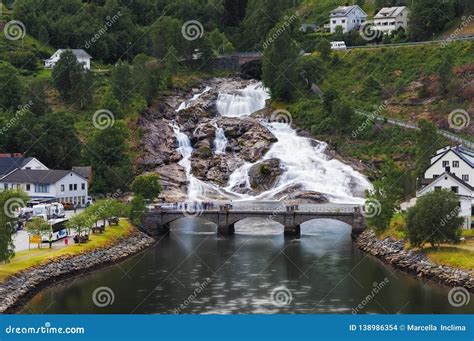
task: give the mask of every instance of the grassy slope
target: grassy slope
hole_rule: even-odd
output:
[[[429,104],[411,105],[399,104],[411,98],[417,99],[418,95],[410,90],[412,82],[424,77],[430,86],[429,78],[437,74],[441,58],[448,53],[453,53],[455,67],[474,63],[474,45],[471,41],[462,43],[453,43],[442,49],[435,45],[431,46],[406,47],[394,49],[382,49],[360,50],[338,53],[339,61],[329,65],[322,88],[323,92],[330,87],[335,87],[346,101],[354,108],[371,112],[385,103],[390,102],[381,113],[393,117],[414,121],[421,117],[432,120],[444,129],[447,122],[447,116],[453,108],[468,108],[473,104],[466,100],[460,100],[451,95],[444,98],[438,98]],[[412,162],[414,155],[414,132],[387,125],[377,124],[376,128],[378,132],[369,138],[355,138],[345,135],[316,135],[337,147],[338,152],[345,156],[350,156],[368,162],[377,161],[386,156],[408,165]],[[308,98],[301,98],[289,108],[296,122],[307,129],[318,123],[318,111],[322,108],[319,100]],[[374,130],[373,123],[369,122],[368,130]],[[352,128],[356,130],[361,122],[357,122]]]
[[[10,263],[4,264],[0,264],[0,283],[4,281],[10,276],[18,272],[64,256],[73,256],[85,252],[109,246],[119,239],[127,236],[132,232],[134,228],[127,220],[121,219],[118,226],[107,227],[105,232],[102,234],[91,234],[89,243],[83,244],[75,244],[59,249],[51,249],[44,243],[43,248],[39,249],[32,245],[32,249],[23,251],[17,253]]]

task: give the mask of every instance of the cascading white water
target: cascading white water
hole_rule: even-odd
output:
[[[370,187],[370,183],[361,174],[336,159],[329,160],[324,151],[327,145],[320,141],[315,147],[312,140],[298,135],[288,124],[275,122],[271,123],[262,122],[278,140],[260,161],[272,158],[279,158],[284,172],[274,187],[256,196],[240,193],[244,189],[250,189],[250,183],[248,173],[253,164],[249,163],[244,164],[231,174],[226,187],[220,187],[214,184],[201,181],[193,176],[190,159],[193,149],[189,139],[176,125],[172,126],[178,143],[178,150],[183,157],[179,164],[185,168],[188,181],[188,200],[211,200],[216,198],[238,200],[272,200],[279,194],[295,186],[303,190],[324,193],[333,203],[363,203],[363,190]],[[256,111],[263,109],[269,96],[267,91],[260,82],[231,93],[220,93],[216,103],[217,109],[221,116],[244,118]],[[227,140],[222,129],[216,125],[216,139],[214,143],[215,153],[224,153]],[[193,101],[187,101],[184,107],[189,107]],[[195,101],[201,94],[193,96]],[[203,93],[209,91],[207,87]]]
[[[223,128],[219,127],[217,124],[213,124],[216,129],[216,135],[213,145],[214,143],[214,150],[215,154],[225,154],[225,151],[228,141],[225,135]]]

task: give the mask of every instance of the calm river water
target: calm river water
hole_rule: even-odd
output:
[[[223,237],[216,234],[216,227],[201,221],[181,220],[169,236],[161,240],[156,246],[137,256],[117,265],[50,286],[33,297],[23,309],[21,313],[157,313],[163,314],[182,313],[200,314],[271,313],[353,313],[355,308],[358,313],[474,313],[474,297],[470,296],[470,304],[457,308],[450,305],[448,299],[449,289],[419,280],[392,269],[355,248],[351,240],[349,227],[342,223],[331,221],[309,222],[303,225],[303,235],[298,239],[284,238],[281,225],[271,226],[264,222],[246,220],[237,225],[235,236]],[[97,297],[102,287],[106,287],[105,300]]]

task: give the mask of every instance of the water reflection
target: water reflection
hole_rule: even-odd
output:
[[[284,238],[281,225],[262,225],[261,221],[246,220],[237,225],[235,236],[224,237],[217,234],[215,225],[197,220],[183,219],[175,223],[169,237],[164,238],[153,248],[121,264],[50,287],[35,296],[21,312],[26,313],[194,313],[207,314],[248,313],[351,313],[355,307],[364,302],[361,313],[474,313],[474,297],[469,305],[455,309],[448,304],[447,294],[449,289],[426,283],[390,268],[354,248],[350,236],[350,228],[343,223],[331,221],[314,221],[303,224],[301,239]],[[102,308],[95,306],[92,299],[93,291],[100,286],[110,287],[114,291],[115,299],[113,304]],[[272,298],[274,290],[282,287],[287,289],[291,296],[287,305],[277,306]],[[386,280],[387,284],[371,299],[367,301],[367,296],[377,285]]]

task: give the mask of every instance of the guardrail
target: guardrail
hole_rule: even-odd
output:
[[[372,119],[385,122],[402,127],[418,130],[419,129],[417,125],[402,120],[396,119],[391,118],[376,114],[371,113],[367,113],[360,110],[355,110],[356,114],[362,115]],[[437,133],[451,140],[459,143],[470,149],[474,149],[474,142],[461,137],[451,132],[441,129],[437,129]]]
[[[385,47],[392,48],[408,46],[433,45],[431,44],[448,44],[452,42],[461,41],[474,41],[474,36],[470,37],[465,37],[450,39],[442,40],[438,40],[418,42],[399,43],[393,44],[364,45],[360,46],[353,46],[347,47],[347,50],[356,49],[384,48]]]

